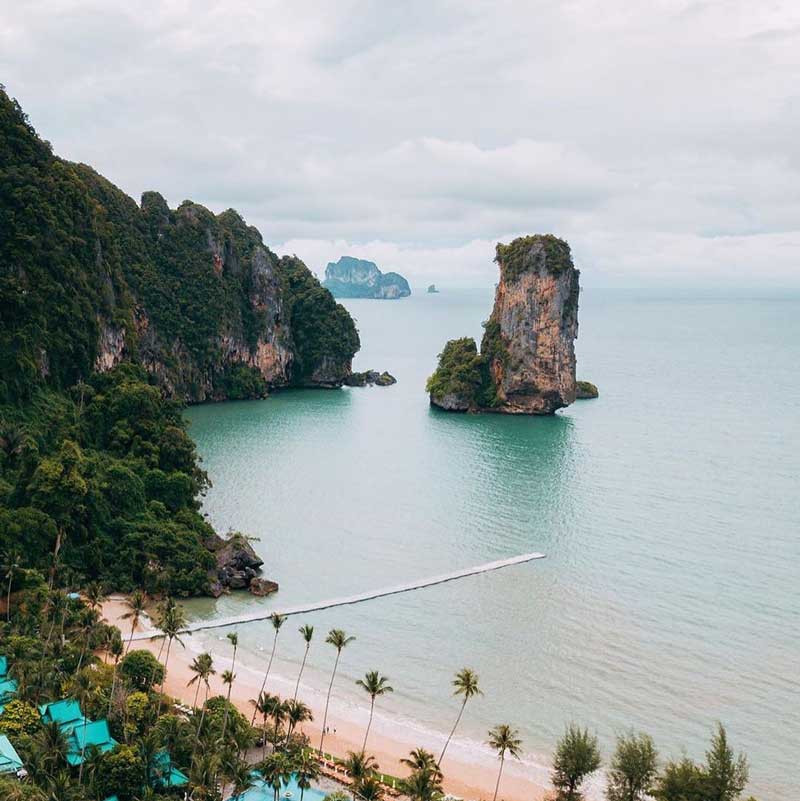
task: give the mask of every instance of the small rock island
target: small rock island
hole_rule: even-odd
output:
[[[435,284],[432,284],[428,286],[427,291],[428,294],[436,294],[440,291],[436,288]]]
[[[474,339],[467,337],[447,342],[439,358],[438,368],[426,383],[431,405],[450,411],[548,415],[572,403],[576,397],[576,365],[574,343],[578,330],[579,271],[574,267],[569,246],[565,241],[550,234],[521,237],[507,245],[497,244],[496,257],[500,272],[492,314],[487,322],[479,351]]]
[[[410,296],[411,290],[407,280],[396,272],[382,273],[374,262],[343,255],[337,262],[330,262],[326,267],[323,285],[337,298],[397,299]]]

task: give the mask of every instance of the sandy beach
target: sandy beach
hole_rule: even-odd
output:
[[[459,740],[457,735],[450,745],[442,766],[445,776],[444,788],[450,794],[473,801],[493,797],[499,761],[489,747]],[[395,776],[407,775],[408,770],[399,762],[412,748],[423,747],[438,754],[444,743],[444,737],[414,725],[413,721],[390,719],[376,712],[369,737],[368,751],[374,755],[381,769]],[[344,704],[337,700],[335,685],[328,715],[329,732],[324,739],[324,751],[343,757],[350,750],[360,750],[368,717],[368,708]],[[549,767],[528,761],[524,757],[521,761],[507,760],[498,797],[507,801],[540,801],[548,791]],[[188,667],[199,649],[187,636],[185,649],[174,643],[171,651],[165,687],[167,693],[191,706],[195,688],[186,686],[193,675]],[[239,710],[249,718],[253,708],[248,699],[257,697],[263,678],[263,670],[240,662],[235,667],[236,678],[231,698]],[[299,697],[313,710],[314,721],[301,727],[315,746],[319,744],[326,688],[310,687],[301,682]],[[119,626],[126,641],[130,631],[130,622],[121,619],[127,608],[120,596],[114,596],[103,604],[103,615],[108,622]],[[295,679],[270,673],[267,690],[285,697],[293,695]],[[213,653],[218,674],[211,679],[211,694],[223,694],[224,690],[220,677],[221,672],[230,667],[230,649],[225,653]],[[157,655],[161,647],[161,640],[133,642],[132,648],[147,648]],[[136,631],[146,631],[151,625],[145,619]]]

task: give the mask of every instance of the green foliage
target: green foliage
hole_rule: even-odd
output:
[[[735,756],[728,743],[726,731],[720,723],[713,734],[710,748],[706,753],[707,792],[709,801],[734,801],[739,798],[748,781],[749,775],[749,769],[746,757],[741,754]]]
[[[601,759],[597,738],[589,733],[587,729],[583,729],[571,724],[557,744],[553,762],[552,783],[555,788],[558,801],[579,801],[582,797],[579,789],[586,777],[600,767]]]
[[[706,778],[704,770],[687,757],[678,762],[669,762],[658,779],[657,784],[652,793],[653,797],[659,801],[707,801],[706,791]]]
[[[129,687],[144,694],[156,685],[160,685],[165,677],[164,668],[150,652],[145,650],[132,650],[120,661],[119,668],[120,675]]]
[[[645,734],[629,734],[619,736],[608,772],[608,783],[606,793],[607,801],[642,801],[650,795],[657,772],[657,753],[652,738]]]
[[[326,361],[341,364],[350,362],[361,345],[354,322],[344,307],[335,301],[331,294],[297,257],[285,257],[280,260],[280,268],[283,276],[289,325],[293,337],[295,357],[293,368],[293,381],[301,385],[309,382],[316,371],[323,367]]]
[[[120,801],[132,801],[140,795],[145,782],[145,762],[136,748],[126,745],[120,745],[113,750],[102,755],[99,759],[97,774],[100,793],[98,797],[103,798],[116,794]]]
[[[9,735],[17,735],[22,734],[31,735],[36,733],[41,726],[41,719],[35,706],[20,700],[11,700],[5,706],[3,713],[0,717],[0,732]]]
[[[596,385],[588,381],[578,380],[576,383],[576,394],[578,398],[595,398],[599,397],[599,391]]]
[[[567,242],[551,234],[538,235],[519,237],[507,245],[497,243],[495,261],[500,265],[502,278],[507,281],[514,281],[519,278],[522,273],[534,267],[537,263],[536,255],[543,252],[546,262],[546,267],[554,275],[573,267],[570,249]]]

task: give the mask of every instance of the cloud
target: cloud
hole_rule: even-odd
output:
[[[42,0],[0,8],[0,74],[43,135],[66,158],[89,162],[134,196],[155,187],[175,205],[187,197],[217,209],[237,207],[275,249],[294,250],[318,269],[345,251],[375,259],[384,269],[404,269],[416,283],[487,284],[495,279],[494,242],[525,233],[550,230],[569,239],[588,283],[697,282],[800,284],[800,92],[800,6],[781,0],[768,4],[658,0],[638,5],[616,0],[552,3],[539,0],[421,0],[395,5],[366,0],[277,2],[147,0],[134,6],[96,1]]]

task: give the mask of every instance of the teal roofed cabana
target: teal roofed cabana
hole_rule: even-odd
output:
[[[6,678],[0,681],[0,704],[4,704],[11,700],[16,693],[18,688],[17,682],[13,679]]]
[[[154,755],[151,764],[151,783],[154,789],[161,789],[169,787],[181,787],[189,783],[189,778],[172,764],[171,758],[169,754],[166,750],[161,750]]]
[[[64,733],[68,733],[74,728],[79,725],[83,725],[85,719],[79,704],[75,699],[67,698],[56,701],[47,703],[39,706],[39,711],[42,718],[45,723],[57,723]]]
[[[8,670],[8,661],[6,656],[0,654],[0,679],[4,679],[6,677]]]
[[[79,765],[84,761],[85,752],[94,747],[102,754],[114,749],[118,743],[111,737],[108,725],[106,720],[91,721],[74,727],[68,737],[68,747],[67,760],[70,765],[75,766]]]
[[[21,759],[11,743],[5,735],[0,735],[0,774],[14,774],[23,769],[23,764]]]

